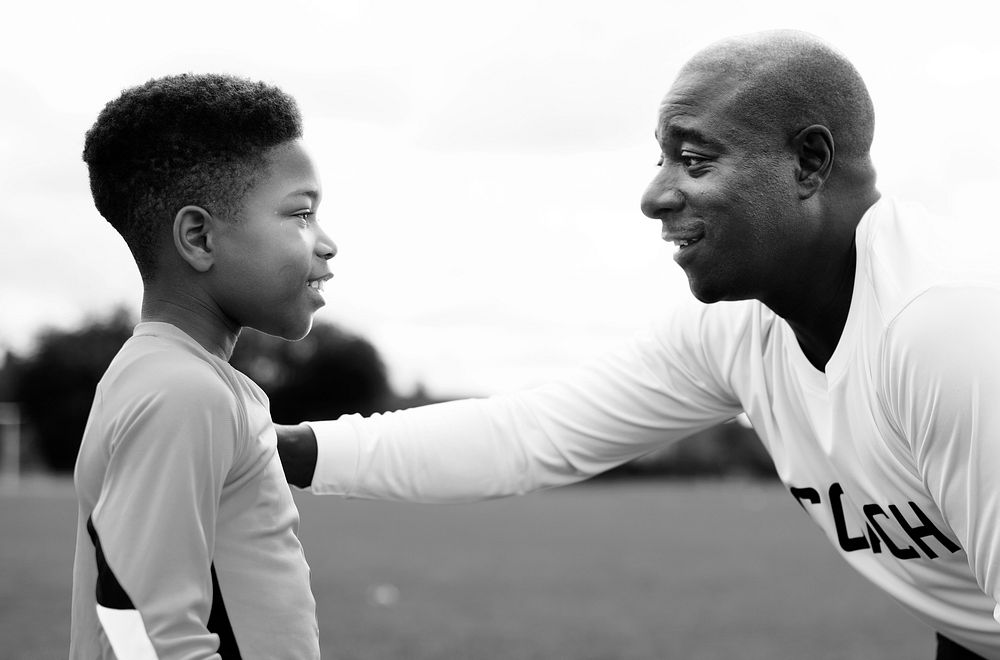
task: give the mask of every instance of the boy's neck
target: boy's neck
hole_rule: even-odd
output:
[[[147,287],[142,301],[141,322],[164,322],[174,325],[186,333],[212,354],[226,361],[230,359],[241,329],[232,325],[216,310],[199,299],[184,292],[173,291],[165,292],[156,287]]]

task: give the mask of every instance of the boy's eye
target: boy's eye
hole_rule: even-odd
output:
[[[294,217],[300,218],[303,222],[303,224],[307,224],[315,217],[315,212],[311,211],[303,211],[293,214]]]

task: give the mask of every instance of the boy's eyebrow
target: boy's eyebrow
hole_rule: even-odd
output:
[[[288,198],[299,196],[306,196],[315,201],[319,199],[320,195],[319,190],[312,188],[303,188],[292,192],[287,195]]]

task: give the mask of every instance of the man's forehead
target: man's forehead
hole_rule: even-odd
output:
[[[730,98],[736,89],[742,86],[742,80],[736,76],[733,72],[694,68],[690,69],[686,68],[680,71],[661,101],[661,108],[671,105],[702,105],[706,103],[711,104]]]
[[[699,108],[691,105],[673,103],[665,101],[661,106],[655,132],[656,139],[660,142],[670,142],[691,141],[710,146],[721,147],[724,134],[731,128],[725,120],[725,115],[712,107]]]
[[[737,127],[737,122],[730,116],[729,109],[735,97],[738,85],[727,76],[701,71],[682,71],[660,103],[656,131],[657,140],[692,140],[712,146],[721,146],[725,135]]]

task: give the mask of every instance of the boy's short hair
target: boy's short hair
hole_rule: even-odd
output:
[[[91,190],[97,209],[123,237],[132,252],[144,281],[155,272],[157,246],[177,211],[185,205],[197,205],[222,218],[235,218],[244,196],[264,167],[264,151],[302,136],[301,116],[293,98],[274,86],[227,75],[211,74],[183,74],[158,78],[129,89],[107,104],[86,136],[83,157],[88,166]]]

